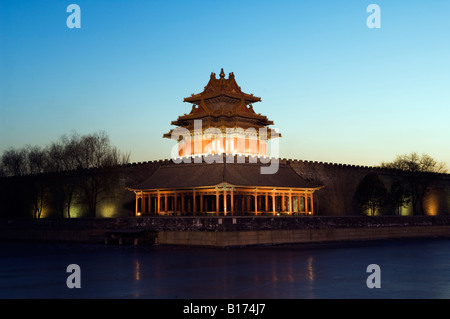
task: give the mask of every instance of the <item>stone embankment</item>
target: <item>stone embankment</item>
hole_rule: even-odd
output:
[[[52,219],[0,220],[0,238],[6,240],[54,241],[69,242],[103,243],[108,239],[109,234],[113,234],[121,243],[121,234],[128,238],[134,243],[152,243],[178,245],[223,247],[238,246],[346,241],[354,241],[401,238],[444,237],[450,237],[450,216],[383,216],[367,217],[359,216],[337,217],[313,216],[216,216],[212,217],[200,216],[188,217],[144,217],[97,219]]]

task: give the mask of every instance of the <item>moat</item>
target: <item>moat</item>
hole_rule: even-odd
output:
[[[202,298],[267,298],[271,299],[322,298],[450,298],[450,239],[417,239],[306,245],[291,245],[272,247],[256,247],[220,249],[168,246],[129,246],[81,244],[6,242],[0,243],[0,298],[122,298],[126,299],[143,298],[191,299]],[[78,264],[81,270],[81,288],[69,289],[66,285],[67,274],[66,267],[70,264]],[[367,288],[366,281],[369,275],[366,271],[368,264],[378,264],[381,270],[381,288]]]

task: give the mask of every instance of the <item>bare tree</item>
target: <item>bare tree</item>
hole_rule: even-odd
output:
[[[46,148],[42,148],[38,146],[32,146],[26,145],[24,153],[26,154],[27,174],[37,174],[46,173],[49,171],[48,158],[48,153]]]
[[[413,153],[404,155],[398,155],[393,162],[387,163],[383,162],[380,167],[399,170],[403,171],[406,175],[410,189],[411,199],[414,214],[425,214],[425,212],[423,204],[425,196],[432,182],[436,177],[435,173],[446,173],[445,163],[441,162],[438,162],[427,154],[423,154],[420,156],[414,152]]]
[[[368,174],[362,179],[357,188],[355,194],[355,199],[360,209],[364,210],[369,209],[372,216],[374,216],[376,211],[382,208],[385,204],[387,197],[388,193],[383,182],[377,174]]]
[[[47,163],[47,151],[44,149],[37,146],[28,146],[18,149],[11,148],[3,153],[1,163],[2,161],[2,169],[7,176],[36,175],[47,172],[48,168]],[[31,203],[34,217],[39,218],[41,216],[46,198],[46,179],[39,176],[34,176],[30,179],[24,193],[28,196]]]
[[[407,206],[410,202],[411,195],[409,189],[402,182],[398,181],[394,181],[391,186],[391,189],[389,195],[389,199],[390,203],[395,210],[397,215],[400,215],[400,209],[403,207]]]
[[[11,148],[4,152],[1,158],[1,164],[4,175],[9,176],[17,176],[24,175],[45,173],[49,171],[48,162],[47,150],[38,146],[32,146],[28,145],[24,147],[16,149],[17,148]]]
[[[0,162],[0,176],[9,176],[32,175],[26,179],[26,193],[29,198],[35,219],[41,217],[44,205],[48,201],[47,194],[51,194],[52,201],[61,217],[70,217],[70,210],[76,193],[80,193],[80,201],[86,205],[88,209],[89,216],[95,217],[98,203],[107,198],[114,195],[120,180],[118,170],[113,168],[117,165],[128,163],[130,154],[122,152],[115,147],[111,146],[109,138],[105,132],[101,131],[93,134],[83,135],[73,132],[69,135],[64,135],[56,142],[51,143],[48,147],[43,148],[36,146],[27,146],[19,149],[11,148],[3,153]]]
[[[40,218],[42,214],[45,203],[47,200],[47,180],[42,176],[31,176],[28,190],[30,197],[33,210],[33,214],[34,218]]]
[[[64,135],[56,142],[52,143],[48,149],[52,170],[55,172],[67,172],[64,174],[60,174],[54,178],[54,184],[53,193],[55,200],[55,204],[62,217],[65,215],[70,218],[70,210],[75,193],[79,193],[81,202],[85,204],[88,210],[89,216],[96,217],[97,204],[112,194],[117,182],[115,171],[111,168],[117,165],[128,163],[129,159],[129,153],[123,153],[116,148],[110,145],[110,141],[108,136],[105,132],[102,131],[91,134],[83,135],[73,132],[69,135]]]
[[[6,176],[17,176],[29,174],[28,173],[27,157],[25,149],[20,149],[10,148],[4,152],[1,159],[2,167],[3,171]]]
[[[83,195],[82,197],[88,208],[89,217],[96,217],[97,208],[98,204],[115,193],[113,188],[117,187],[119,180],[117,170],[114,170],[114,166],[128,163],[129,159],[129,154],[120,152],[117,148],[110,145],[110,141],[105,132],[101,132],[82,136],[79,140],[77,155],[79,153],[78,162],[79,167],[84,169],[80,176],[80,181],[79,186]]]
[[[64,218],[65,214],[68,218],[72,217],[70,213],[72,204],[78,185],[78,175],[72,172],[77,168],[77,156],[75,151],[74,140],[78,139],[78,135],[74,134],[71,136],[63,135],[57,142],[53,142],[48,148],[48,155],[50,171],[54,173],[51,180],[51,186],[54,204],[56,209],[61,217]]]

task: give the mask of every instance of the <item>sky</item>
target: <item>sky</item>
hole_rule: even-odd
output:
[[[109,135],[112,144],[125,152],[130,152],[132,162],[169,159],[174,142],[161,137],[173,127],[170,123],[192,108],[182,99],[203,90],[211,73],[233,72],[239,85],[244,92],[260,97],[262,101],[253,105],[255,111],[267,116],[282,135],[279,153],[282,158],[372,166],[394,160],[397,155],[414,152],[425,153],[446,164],[450,171],[450,4],[449,0],[369,1],[290,1],[238,0],[178,1],[50,0],[46,1],[0,0],[0,154],[9,147],[44,146],[73,131],[83,134],[104,131]],[[67,12],[69,4],[77,4],[81,10],[81,28],[68,28],[66,21],[73,11]],[[380,28],[368,28],[367,19],[372,13],[365,10],[372,2],[380,7]]]

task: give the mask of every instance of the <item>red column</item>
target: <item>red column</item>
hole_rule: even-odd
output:
[[[159,216],[160,212],[160,204],[161,200],[160,199],[160,194],[158,190],[157,199],[157,213]]]
[[[219,215],[219,192],[220,191],[216,190],[216,215]]]
[[[289,192],[288,198],[289,202],[288,203],[288,207],[289,215],[292,215],[292,199],[291,192]]]
[[[272,211],[274,216],[276,213],[276,203],[275,198],[276,200],[275,194],[273,191],[272,196]]]
[[[265,212],[268,212],[269,211],[268,206],[268,194],[266,191],[265,198]]]
[[[194,189],[193,192],[193,215],[196,215],[196,193]]]
[[[139,196],[140,195],[136,194],[136,201],[135,212],[135,216],[138,216],[138,204]]]
[[[223,199],[224,215],[228,214],[227,213],[227,197],[226,190],[223,190]]]
[[[231,200],[231,214],[234,215],[234,196],[233,192],[234,193],[233,189],[231,189],[231,194],[230,192]]]
[[[304,201],[304,209],[306,214],[308,213],[307,204],[307,197],[306,192],[303,197]]]

